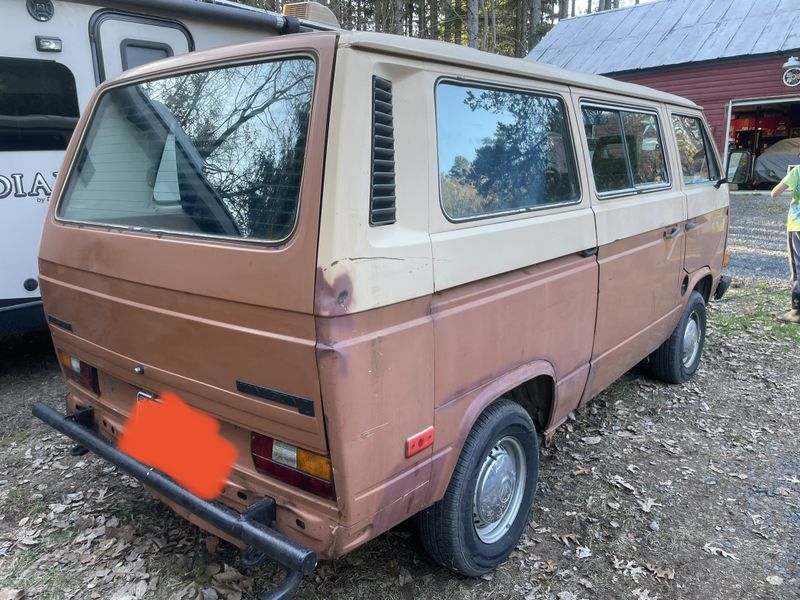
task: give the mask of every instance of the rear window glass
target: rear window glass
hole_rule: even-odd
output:
[[[66,66],[52,61],[0,57],[0,151],[65,150],[79,116],[78,100],[74,76]]]
[[[579,192],[572,146],[564,104],[559,98],[522,92],[493,89],[442,82],[437,88],[437,124],[441,201],[444,212],[451,219],[458,220],[533,209],[578,200]]]
[[[61,219],[136,229],[279,242],[289,237],[295,224],[316,65],[310,58],[293,58],[192,73],[109,90],[100,100],[68,180],[57,212]]]

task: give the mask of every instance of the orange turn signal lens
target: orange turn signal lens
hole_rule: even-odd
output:
[[[306,473],[327,481],[331,481],[332,477],[331,463],[328,457],[322,456],[298,447],[296,455],[296,461],[297,469]]]

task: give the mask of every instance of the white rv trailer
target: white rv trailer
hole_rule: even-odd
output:
[[[0,337],[44,327],[38,279],[37,258],[41,229],[53,184],[67,144],[81,111],[97,84],[125,70],[148,62],[191,51],[257,39],[307,27],[307,22],[221,0],[0,0],[0,14],[3,18],[4,33],[0,40]]]

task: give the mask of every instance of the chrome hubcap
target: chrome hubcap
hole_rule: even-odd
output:
[[[688,368],[693,365],[700,351],[701,333],[699,322],[699,317],[696,312],[693,312],[687,322],[684,332],[682,350],[682,360],[684,367]]]
[[[507,435],[496,443],[485,458],[478,476],[473,504],[473,521],[477,535],[485,544],[493,543],[502,537],[514,522],[520,507],[525,488],[526,470],[526,462],[524,450],[517,439]]]

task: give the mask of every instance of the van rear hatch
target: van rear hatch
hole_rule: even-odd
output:
[[[230,431],[239,447],[240,465],[251,468],[249,438],[251,430],[324,455],[327,449],[314,346],[316,342],[313,302],[325,137],[336,35],[326,33],[295,35],[209,51],[144,67],[103,86],[96,94],[71,143],[44,230],[40,256],[42,292],[56,347],[98,368],[100,395],[91,401],[121,416],[131,409],[139,392],[156,396],[166,388],[221,421],[223,434]]]

